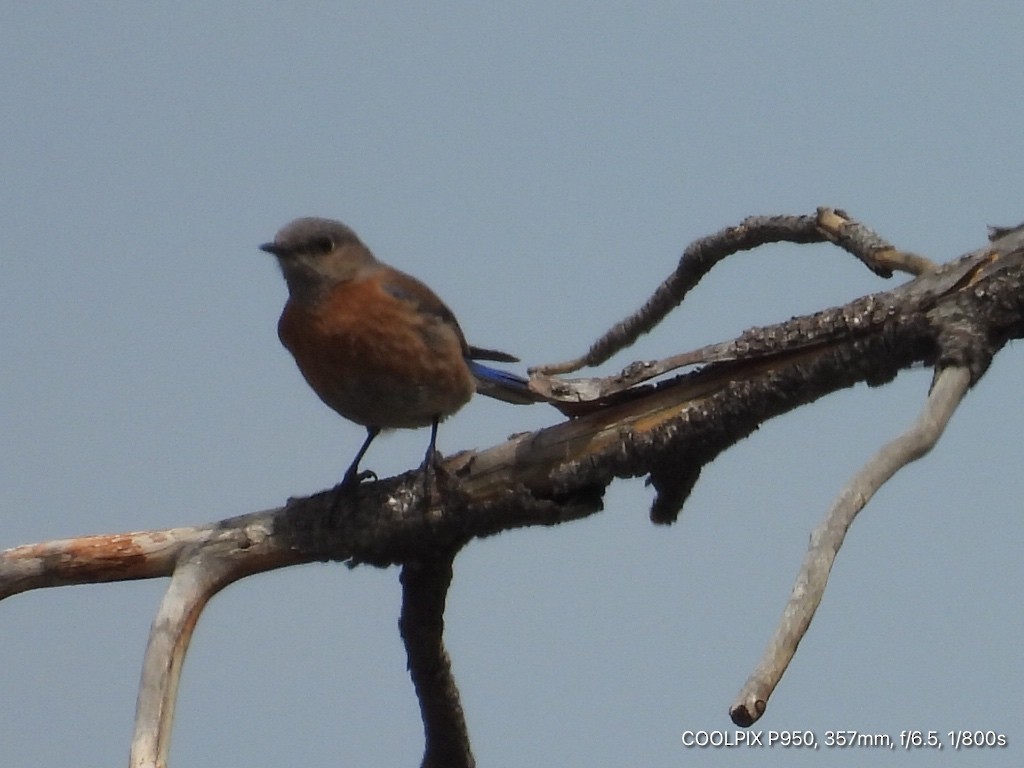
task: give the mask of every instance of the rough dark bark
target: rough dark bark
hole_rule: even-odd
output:
[[[933,366],[936,384],[916,429],[885,447],[840,496],[815,536],[777,635],[731,711],[735,722],[747,726],[759,717],[812,618],[846,528],[879,484],[934,445],[957,404],[1009,340],[1024,336],[1024,228],[995,230],[990,243],[943,266],[898,250],[838,210],[820,209],[814,216],[753,218],[690,246],[674,272],[638,313],[604,335],[582,359],[538,368],[531,385],[538,396],[578,416],[485,450],[452,455],[440,465],[435,492],[427,499],[418,471],[361,486],[352,494],[333,489],[268,510],[196,527],[87,537],[16,547],[0,554],[0,598],[35,588],[167,576],[171,584],[151,631],[141,680],[131,765],[166,766],[179,673],[194,625],[212,594],[233,581],[255,573],[317,560],[400,567],[404,595],[400,625],[425,726],[424,766],[471,766],[474,761],[455,682],[443,642],[444,608],[454,555],[473,539],[524,526],[555,525],[598,512],[606,486],[615,478],[647,476],[656,491],[651,516],[658,524],[674,521],[705,465],[768,419],[859,382],[880,386],[913,364]],[[835,242],[884,277],[896,269],[919,275],[897,288],[781,324],[751,329],[733,340],[656,361],[635,363],[613,377],[567,380],[550,375],[601,359],[655,326],[719,260],[740,250],[777,242]],[[649,379],[674,372],[674,377],[651,385]]]

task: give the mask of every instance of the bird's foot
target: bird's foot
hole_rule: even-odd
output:
[[[433,450],[428,453],[419,469],[423,474],[423,486],[424,506],[429,508],[434,500],[433,496],[436,489],[439,493],[443,493],[443,485],[449,474],[442,463],[443,457],[438,451]]]
[[[360,471],[350,470],[344,477],[338,488],[343,493],[349,493],[353,491],[364,481],[370,480],[376,482],[379,478],[373,470],[364,470]]]
[[[339,484],[334,489],[334,496],[329,513],[330,519],[336,522],[343,499],[353,496],[363,481],[378,481],[378,476],[371,470],[365,470],[359,471],[350,469]]]

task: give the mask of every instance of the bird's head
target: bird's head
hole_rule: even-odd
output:
[[[360,271],[377,263],[373,255],[352,230],[341,222],[324,218],[306,217],[294,220],[278,231],[273,241],[260,245],[260,249],[276,257],[288,285],[291,296],[298,301],[315,299],[319,294],[337,284],[355,278]]]

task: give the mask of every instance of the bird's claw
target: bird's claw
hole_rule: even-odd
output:
[[[353,491],[363,482],[368,480],[376,482],[378,478],[377,474],[371,470],[364,470],[360,471],[347,473],[340,484],[340,489],[344,491]]]

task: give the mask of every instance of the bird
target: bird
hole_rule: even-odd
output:
[[[477,392],[511,403],[526,404],[539,401],[525,379],[511,372],[482,364],[481,360],[506,363],[519,362],[515,356],[500,351],[469,345],[451,309],[421,281],[378,260],[352,229],[336,219],[306,217],[293,220],[258,248],[276,257],[288,289],[288,297],[278,323],[278,338],[293,357],[305,381],[330,409],[366,429],[365,439],[345,473],[340,487],[348,490],[377,475],[358,468],[372,442],[383,430],[431,427],[430,439],[422,467],[428,494],[430,471],[436,456],[438,423],[458,411]]]

